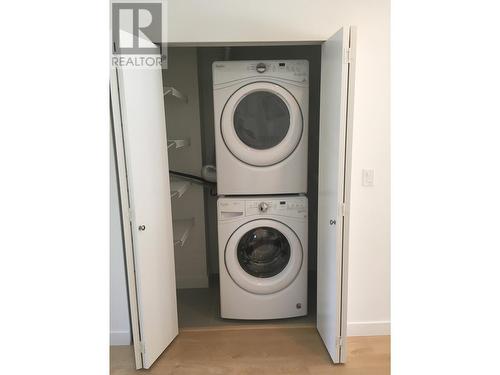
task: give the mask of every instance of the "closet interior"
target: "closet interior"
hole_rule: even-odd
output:
[[[277,46],[176,47],[168,47],[167,54],[168,66],[163,71],[164,98],[166,121],[174,241],[175,247],[175,271],[177,290],[178,325],[181,330],[198,329],[221,326],[250,325],[316,325],[316,295],[317,243],[319,111],[320,101],[321,45],[284,45]],[[309,60],[308,165],[308,191],[307,195],[309,207],[308,218],[308,315],[303,317],[260,321],[230,320],[220,318],[218,241],[217,236],[217,187],[215,183],[204,180],[201,173],[203,166],[216,165],[215,152],[212,65],[213,61],[246,60],[295,60],[300,59]]]

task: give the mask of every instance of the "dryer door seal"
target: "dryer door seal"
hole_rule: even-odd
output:
[[[286,225],[278,221],[267,219],[259,219],[247,223],[239,227],[228,240],[225,251],[225,263],[229,274],[235,283],[248,292],[256,294],[270,294],[278,292],[291,284],[301,270],[303,256],[301,243],[296,234]]]
[[[255,82],[239,88],[228,100],[223,110],[221,118],[221,131],[222,137],[229,151],[237,158],[245,163],[256,166],[269,166],[280,162],[287,158],[294,151],[301,139],[303,130],[303,117],[299,106],[296,100],[290,92],[281,86],[268,82]]]

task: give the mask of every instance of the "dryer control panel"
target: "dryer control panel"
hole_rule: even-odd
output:
[[[214,85],[224,84],[229,82],[253,79],[259,79],[272,78],[293,81],[301,85],[307,85],[309,80],[309,62],[306,60],[252,60],[248,61],[218,61],[214,62],[212,67],[213,73],[213,81]]]

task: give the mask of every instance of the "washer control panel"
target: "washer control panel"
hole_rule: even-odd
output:
[[[282,216],[300,218],[307,218],[308,212],[308,204],[307,197],[303,196],[287,197],[278,198],[274,197],[264,197],[246,198],[219,198],[218,203],[218,216],[219,220],[228,220],[235,219],[247,216]]]
[[[265,198],[246,201],[245,206],[246,216],[261,215],[278,215],[283,216],[304,218],[307,217],[307,198],[303,197],[289,199],[285,197],[282,199],[271,199]]]

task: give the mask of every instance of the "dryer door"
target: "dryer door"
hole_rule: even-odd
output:
[[[256,166],[269,166],[280,162],[288,157],[296,148],[302,136],[303,128],[303,117],[297,101],[289,91],[279,85],[268,82],[255,82],[242,87],[231,96],[225,106],[221,118],[221,131],[225,144],[233,155],[244,163]]]
[[[234,282],[247,291],[256,294],[269,294],[278,292],[291,284],[298,274],[302,265],[303,256],[301,243],[297,236],[289,227],[278,221],[266,219],[259,219],[247,223],[238,228],[229,239],[225,251],[225,264],[230,275]]]

